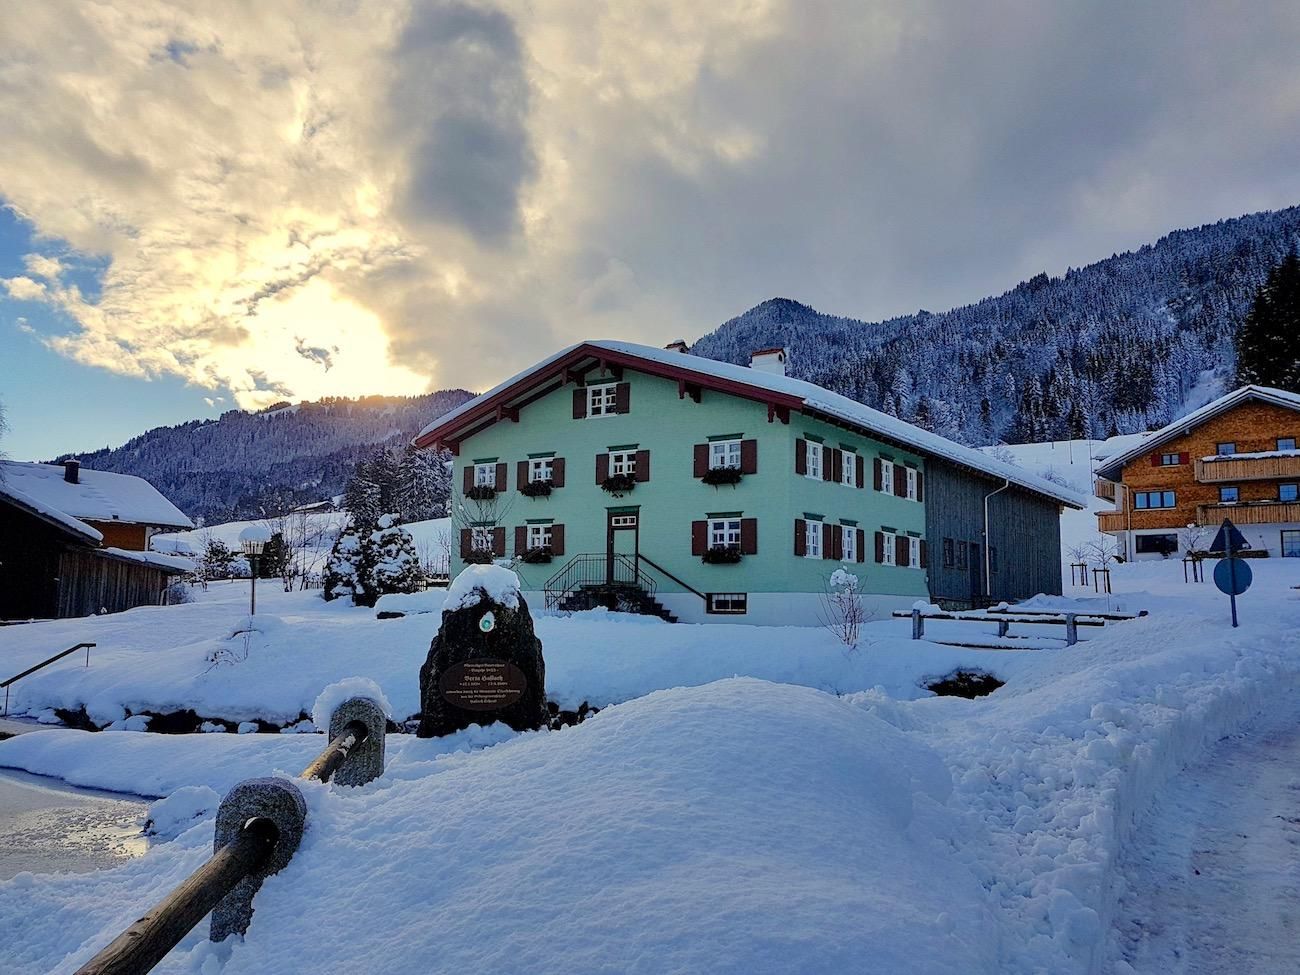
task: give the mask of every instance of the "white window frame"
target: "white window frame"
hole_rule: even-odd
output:
[[[635,477],[636,473],[636,449],[628,450],[613,451],[609,452],[610,475],[626,474]]]
[[[545,458],[530,458],[528,462],[528,483],[543,481],[549,481],[553,479],[553,457]]]
[[[908,500],[916,501],[918,498],[918,469],[907,467],[909,468],[905,468],[906,475],[906,496]]]
[[[822,559],[823,522],[809,519],[805,523],[805,558]]]
[[[1160,466],[1177,466],[1181,464],[1181,453],[1162,453],[1160,456]]]
[[[714,441],[709,442],[709,468],[714,470],[729,468],[741,469],[741,439],[732,440]]]
[[[617,382],[590,385],[586,387],[587,397],[587,418],[615,415],[617,410]]]
[[[882,532],[884,540],[883,549],[883,558],[881,564],[889,566],[897,566],[896,555],[896,533],[886,532]]]
[[[610,519],[610,527],[615,528],[633,528],[638,526],[638,516],[635,514],[623,514],[621,515],[613,515]]]
[[[914,536],[909,536],[909,567],[916,568],[921,568],[920,547],[921,549],[921,539]]]
[[[747,612],[747,593],[711,593],[708,597],[709,601],[708,608],[710,613],[717,614],[743,614]]]
[[[847,562],[857,562],[857,526],[841,525],[842,547],[842,561]]]
[[[841,460],[840,483],[845,486],[856,487],[856,463],[857,455],[855,451],[843,450],[841,456]]]
[[[894,465],[892,461],[882,460],[881,493],[893,494],[894,488]]]
[[[710,548],[722,547],[739,549],[741,545],[741,518],[728,518],[709,519],[708,526]]]
[[[805,476],[811,479],[822,480],[824,453],[823,444],[810,440],[805,440]]]
[[[526,549],[531,550],[552,546],[552,524],[547,524],[527,524]]]
[[[494,546],[493,527],[489,526],[472,526],[471,531],[471,551],[478,552],[484,552],[492,554]]]
[[[474,486],[479,487],[489,487],[496,488],[496,462],[490,463],[479,463],[474,465]]]

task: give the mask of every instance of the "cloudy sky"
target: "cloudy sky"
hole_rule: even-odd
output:
[[[142,0],[0,4],[0,396],[11,421],[4,447],[16,458],[117,443],[149,426],[287,399],[485,385],[580,337],[692,338],[769,296],[790,296],[828,312],[870,319],[974,301],[1044,269],[1055,274],[1186,226],[1300,201],[1300,6],[1294,2],[928,2],[924,0],[646,0],[637,3],[302,0],[157,4]]]

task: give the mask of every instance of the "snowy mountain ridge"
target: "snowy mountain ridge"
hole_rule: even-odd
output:
[[[876,323],[825,314],[787,297],[767,300],[700,338],[690,350],[695,354],[742,364],[756,348],[789,347],[792,374],[966,444],[1099,438],[1161,426],[1222,393],[1235,371],[1234,339],[1257,289],[1275,264],[1300,242],[1300,206],[1174,231],[1152,244],[1052,277],[1042,273],[1002,294],[942,313],[923,311]]]

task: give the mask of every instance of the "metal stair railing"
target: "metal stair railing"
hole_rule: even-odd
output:
[[[98,644],[91,642],[83,642],[58,653],[14,676],[0,683],[5,691],[5,698],[3,710],[3,715],[7,717],[9,704],[10,686],[23,678],[44,668],[83,648],[86,650],[86,656],[85,667],[89,666],[90,649]]]

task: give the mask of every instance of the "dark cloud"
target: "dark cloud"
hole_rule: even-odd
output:
[[[536,163],[526,126],[530,94],[519,40],[513,20],[501,11],[453,2],[425,2],[416,6],[394,53],[396,74],[390,97],[395,122],[410,147],[405,178],[401,191],[400,214],[409,221],[454,224],[482,242],[500,243],[518,227],[519,192],[535,171]]]

